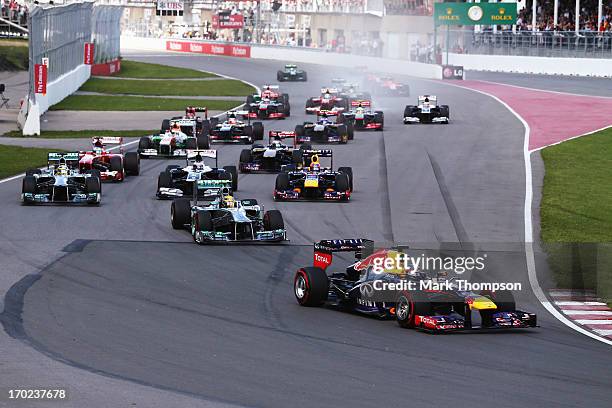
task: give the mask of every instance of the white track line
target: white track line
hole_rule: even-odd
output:
[[[583,301],[585,302],[577,301],[555,301],[554,303],[559,306],[606,306],[606,303],[602,302],[594,301]]]
[[[579,320],[574,320],[578,323],[584,325],[605,325],[612,324],[612,319],[600,319],[602,320],[586,319],[582,320],[578,319]]]
[[[611,316],[612,318],[612,311],[608,311],[588,310],[563,310],[563,313],[569,315],[592,315]]]
[[[541,288],[537,279],[535,264],[535,257],[533,247],[533,234],[532,213],[533,191],[532,169],[531,162],[531,152],[529,146],[530,127],[524,119],[506,103],[499,98],[489,93],[479,90],[469,88],[459,85],[441,82],[442,81],[432,81],[439,84],[443,84],[479,93],[492,98],[498,102],[511,112],[523,125],[525,129],[524,136],[523,151],[525,171],[525,190],[524,213],[524,234],[526,259],[529,282],[535,295],[545,309],[561,322],[570,328],[605,344],[612,345],[612,340],[601,337],[579,326],[565,316],[555,308],[553,304],[549,301]],[[612,316],[612,312],[588,312],[583,314],[595,314],[610,313]],[[581,314],[579,313],[567,313],[570,314]]]

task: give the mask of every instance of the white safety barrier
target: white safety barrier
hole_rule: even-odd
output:
[[[442,79],[442,68],[436,65],[400,60],[344,54],[294,47],[279,47],[244,44],[235,45],[237,46],[249,48],[250,58],[265,59],[346,67],[365,67],[369,70],[391,74],[401,74],[430,79]],[[200,43],[205,44],[210,42],[188,39],[158,39],[131,37],[123,36],[121,40],[122,50],[146,50],[150,51],[157,50],[184,51],[189,52],[190,48],[199,51],[207,49],[196,45]],[[190,46],[180,47],[179,43],[188,43]],[[168,47],[168,41],[176,46]]]
[[[22,109],[27,109],[28,114],[26,118],[20,114],[19,117],[20,124],[24,135],[40,135],[40,115],[44,114],[51,106],[58,103],[77,90],[90,78],[91,66],[82,64],[51,82],[47,84],[46,95],[36,94],[36,100],[25,103]]]
[[[459,54],[449,53],[449,64],[463,66],[465,70],[491,71],[502,72],[536,74],[578,76],[612,77],[612,63],[611,59],[577,58],[539,57],[521,56],[486,55],[468,54]]]

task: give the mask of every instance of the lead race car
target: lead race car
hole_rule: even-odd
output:
[[[219,194],[215,200],[199,205],[195,195],[193,205],[188,198],[178,198],[173,201],[171,207],[171,222],[174,229],[190,229],[194,242],[201,245],[207,243],[247,242],[281,242],[287,240],[282,214],[277,210],[264,211],[264,207],[258,204],[256,199],[247,199],[237,200],[231,195]]]
[[[357,312],[382,318],[395,318],[401,327],[420,329],[433,333],[483,329],[513,329],[537,327],[537,318],[535,314],[517,310],[513,294],[509,291],[484,292],[480,293],[457,289],[447,278],[432,277],[414,270],[398,268],[394,261],[400,251],[392,249],[375,250],[373,241],[365,239],[322,240],[314,244],[313,266],[299,268],[294,276],[293,290],[297,301],[301,306],[315,307],[325,305],[348,311]],[[355,261],[342,272],[327,272],[333,260],[333,254],[339,252],[355,252]],[[377,293],[376,287],[384,287],[385,282],[388,289]],[[375,265],[383,265],[381,272],[376,270]],[[421,281],[425,287],[434,288],[421,290]],[[444,281],[450,284],[440,286]]]
[[[449,106],[447,105],[438,105],[436,96],[432,95],[423,95],[418,97],[418,102],[417,106],[411,105],[406,106],[404,110],[404,118],[403,120],[404,124],[421,123],[437,123],[448,124],[450,119]]]
[[[296,139],[297,144],[314,142],[317,143],[334,143],[345,144],[354,137],[354,128],[352,122],[344,123],[338,122],[337,118],[333,122],[329,117],[328,112],[324,111],[317,112],[317,122],[304,122],[303,125],[298,125],[295,127]],[[337,115],[331,114],[332,117]]]
[[[264,128],[262,122],[254,122],[251,124],[250,119],[246,122],[237,119],[237,116],[246,113],[243,111],[231,111],[227,113],[226,121],[219,123],[217,118],[211,118],[210,123],[210,130],[207,139],[210,143],[242,143],[251,144],[257,140],[263,140],[264,134]]]
[[[300,166],[303,162],[303,156],[302,152],[312,148],[308,143],[296,148],[296,132],[276,131],[269,131],[269,142],[267,146],[260,144],[254,144],[251,149],[245,149],[241,151],[239,162],[239,170],[244,173],[251,173],[262,172],[273,173],[281,171],[289,166]],[[283,143],[287,139],[292,139],[293,143],[290,145]]]
[[[139,169],[140,161],[137,152],[130,152],[124,153],[123,148],[123,137],[92,137],[92,150],[79,152],[79,168],[82,173],[88,170],[98,170],[101,181],[123,181],[127,175],[131,175],[135,176],[139,174]],[[115,145],[119,147],[119,153],[113,153],[105,149],[108,145]]]
[[[193,196],[195,187],[198,198],[205,199],[214,199],[219,193],[232,194],[238,189],[238,174],[235,166],[225,166],[222,168],[218,168],[218,155],[217,150],[187,150],[186,165],[182,167],[178,165],[170,165],[162,172],[158,175],[158,184],[156,196],[160,199],[168,199],[186,196]],[[205,159],[214,160],[214,163],[207,162]]]
[[[48,164],[46,169],[31,169],[26,171],[26,175],[22,182],[22,190],[21,199],[24,205],[33,204],[57,203],[72,204],[84,204],[99,205],[101,201],[101,183],[98,170],[89,170],[83,174],[79,170],[79,152],[62,153],[50,152],[48,156]]]
[[[279,82],[288,81],[303,81],[303,82],[307,81],[307,74],[305,70],[298,69],[297,65],[293,64],[286,64],[282,70],[277,70],[277,79]]]
[[[351,102],[352,109],[348,112],[344,113],[338,117],[338,123],[345,123],[356,130],[375,130],[380,131],[384,130],[384,114],[381,110],[373,111],[371,109],[371,101],[367,100],[356,100]]]
[[[351,167],[340,167],[337,171],[333,171],[333,153],[331,149],[321,150],[308,149],[302,150],[303,162],[306,166],[299,168],[292,168],[288,166],[285,170],[277,175],[273,197],[277,201],[319,200],[330,201],[349,201],[353,190],[353,173]],[[323,166],[319,158],[329,158],[330,166]]]

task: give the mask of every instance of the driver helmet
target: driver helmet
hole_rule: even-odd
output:
[[[196,112],[194,107],[190,107],[186,108],[186,115],[188,118],[192,118],[194,117]]]
[[[179,124],[178,123],[174,123],[171,128],[171,132],[180,132],[181,130],[181,128]]]
[[[234,198],[230,195],[227,195],[223,197],[223,202],[225,207],[228,208],[235,208],[236,204],[236,202]]]
[[[67,167],[65,159],[61,158],[59,163],[55,170],[55,175],[62,176],[68,176],[69,172],[68,165]]]

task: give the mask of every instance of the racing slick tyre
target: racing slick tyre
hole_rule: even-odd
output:
[[[41,174],[41,170],[39,169],[28,169],[25,174],[27,175],[25,176],[33,176],[35,174]]]
[[[123,170],[123,164],[121,158],[118,156],[112,156],[109,158],[110,166],[110,170],[113,171],[122,172]]]
[[[211,117],[209,120],[209,121],[211,128],[213,128],[217,126],[219,122],[219,118],[215,117]]]
[[[152,144],[150,138],[145,136],[140,138],[139,143],[138,150],[141,151],[152,148]]]
[[[270,210],[265,212],[263,219],[264,229],[267,231],[271,231],[275,230],[284,229],[284,221],[281,212],[278,210]]]
[[[253,140],[263,140],[264,136],[264,128],[262,123],[260,122],[254,122],[252,126],[253,128]]]
[[[251,94],[247,96],[246,100],[246,104],[249,105],[254,102],[254,96]]]
[[[351,122],[350,122],[346,124],[347,128],[348,141],[349,140],[354,140],[354,124]]]
[[[290,189],[289,177],[288,173],[283,172],[278,174],[275,181],[275,191],[286,191]],[[274,198],[276,199],[276,193]]]
[[[37,186],[36,179],[34,176],[30,175],[26,175],[23,180],[22,183],[22,193],[26,193],[35,194],[37,190]]]
[[[174,229],[183,229],[187,225],[191,224],[191,204],[189,199],[183,198],[174,199],[171,205],[171,224]]]
[[[404,328],[415,328],[417,324],[415,320],[416,316],[428,316],[431,312],[431,304],[423,298],[415,291],[407,291],[401,293],[396,303],[396,319],[399,325]]]
[[[404,110],[403,118],[408,117],[415,116],[415,112],[417,109],[417,107],[412,105],[407,105]]]
[[[347,175],[349,179],[349,184],[351,192],[353,191],[353,172],[351,167],[340,167],[339,169],[338,167],[338,172],[343,173]]]
[[[283,113],[285,117],[290,117],[290,106],[289,102],[285,102],[283,105]]]
[[[185,148],[189,150],[197,150],[197,139],[195,138],[188,138],[185,143]]]
[[[95,169],[91,169],[86,171],[86,174],[90,174],[96,177],[100,182],[100,186],[101,186],[102,176],[101,178],[101,173],[99,170]]]
[[[514,296],[512,292],[508,290],[500,290],[493,293],[489,292],[486,296],[488,296],[495,303],[497,307],[496,312],[512,312],[516,311],[516,304]]]
[[[87,193],[97,193],[97,194],[101,193],[101,183],[99,178],[95,177],[89,177],[85,179],[86,183],[86,187]]]
[[[348,129],[346,125],[344,124],[337,126],[337,130],[340,137],[340,144],[345,144],[348,142],[349,138],[348,133]]]
[[[301,144],[299,149],[303,151],[311,150],[313,149],[311,144],[307,142],[302,144]]]
[[[303,162],[303,150],[301,145],[300,148],[301,149],[296,149],[292,151],[292,162],[297,165],[302,164]]]
[[[161,188],[172,188],[173,186],[172,178],[169,172],[167,170],[165,171],[160,173],[158,177],[158,190]]]
[[[329,289],[329,280],[324,270],[316,267],[305,267],[299,269],[296,273],[294,279],[294,294],[298,302],[301,306],[312,307],[317,307],[322,305],[327,300]]]
[[[307,82],[307,74],[308,73],[304,72],[302,77],[302,81],[305,82]]]
[[[168,119],[164,119],[162,122],[161,129],[160,133],[164,133],[168,130],[170,129],[170,120]]]
[[[140,164],[138,154],[135,152],[127,152],[124,157],[124,168],[125,172],[129,175],[135,176],[139,175],[139,166]]]
[[[172,170],[179,169],[181,169],[181,167],[180,165],[172,164],[171,165],[167,165],[165,171],[166,173],[170,174]]]
[[[296,143],[301,143],[299,138],[304,136],[305,134],[305,130],[304,125],[296,125],[295,129],[296,137]]]
[[[277,81],[282,82],[284,81],[283,72],[279,70],[278,72],[277,70]]]
[[[335,187],[337,191],[343,191],[341,192],[350,191],[351,189],[349,178],[349,175],[345,173],[337,173],[335,177]]]
[[[253,143],[254,139],[253,134],[253,128],[251,125],[247,125],[246,127],[245,125],[243,129],[244,135],[248,137],[248,143]]]
[[[289,95],[288,93],[284,93],[283,92],[282,97],[283,104],[288,105],[289,105]]]
[[[440,108],[440,112],[441,116],[448,117],[446,118],[450,119],[450,110],[448,105],[441,105]],[[444,122],[447,124],[448,124],[448,122]]]
[[[208,136],[208,134],[204,134],[204,132],[201,133],[201,134],[196,137],[197,144],[197,148],[200,149],[208,149],[210,148],[210,144]]]
[[[243,149],[240,154],[239,163],[242,164],[246,164],[251,162],[252,158],[252,154],[250,149]],[[243,171],[244,173],[244,171],[241,167],[241,171]]]
[[[381,124],[380,128],[376,129],[379,131],[383,131],[384,127],[384,113],[381,111],[375,111],[375,117],[374,119],[376,123],[380,123]]]
[[[309,113],[307,109],[309,108],[313,108],[315,105],[311,98],[307,99],[305,107],[306,107],[306,114],[310,114]]]
[[[223,168],[227,173],[231,174],[232,186],[232,191],[237,191],[238,189],[238,174],[236,166],[230,165],[232,166],[224,166]]]
[[[213,225],[211,212],[201,210],[196,212],[193,220],[192,231],[192,236],[195,242],[200,245],[204,244],[204,240],[198,240],[196,236],[196,232],[203,231],[207,231],[209,232],[214,230]]]

